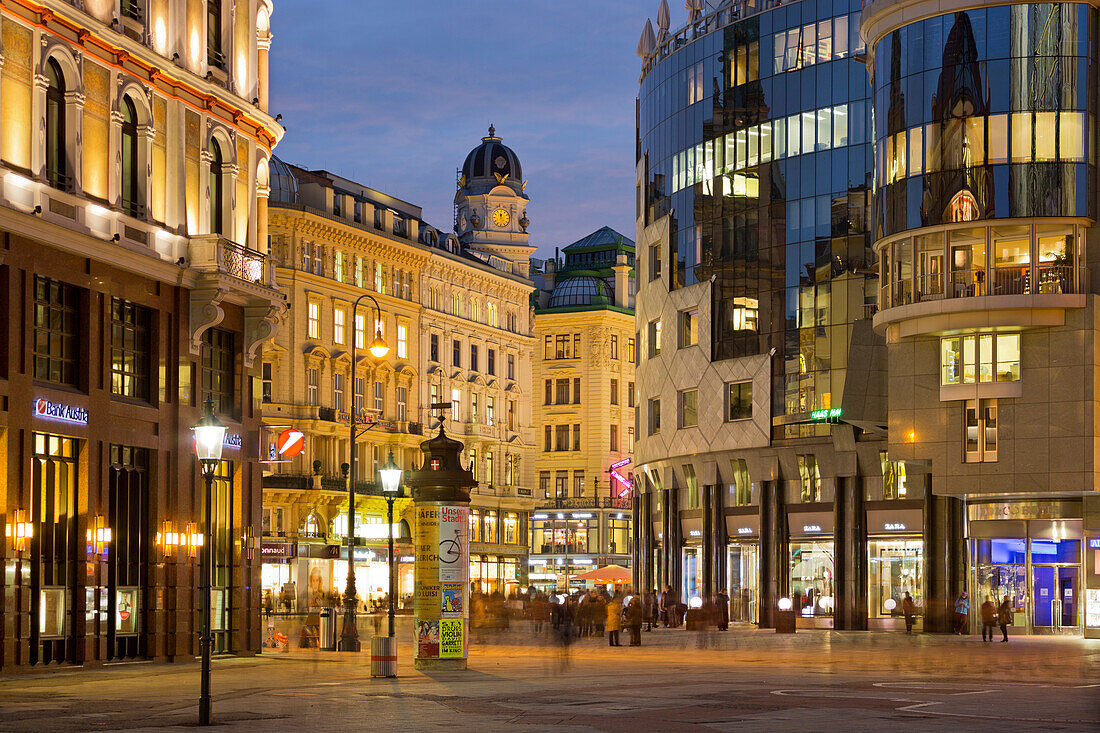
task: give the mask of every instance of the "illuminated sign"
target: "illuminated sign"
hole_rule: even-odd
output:
[[[298,429],[288,428],[280,433],[277,443],[277,447],[278,453],[289,458],[301,454],[304,449],[304,433]]]
[[[810,415],[812,420],[826,420],[839,418],[842,413],[842,408],[831,408],[829,409],[821,409],[812,411]]]
[[[741,527],[737,530],[739,535],[749,535],[753,534],[753,529],[749,527]]]
[[[703,535],[702,534],[701,530],[690,530],[688,534],[692,537],[700,537]]]
[[[52,402],[44,398],[37,398],[34,403],[34,413],[36,417],[47,419],[53,419],[85,425],[89,422],[89,414],[86,409],[76,406]]]
[[[888,531],[902,531],[906,530],[906,525],[903,523],[898,522],[898,523],[884,523],[884,529]]]
[[[1088,545],[1090,549],[1095,549],[1100,550],[1100,538],[1089,538]]]
[[[803,525],[802,528],[804,532],[821,532],[823,528],[819,525],[814,524],[812,525]]]
[[[618,493],[618,498],[626,498],[632,490],[632,481],[618,470],[631,463],[631,458],[624,458],[614,463],[609,467],[609,471],[612,477],[620,483],[622,487]]]
[[[243,443],[242,438],[239,434],[234,434],[226,433],[226,434],[223,440],[223,446],[236,449],[240,449]]]

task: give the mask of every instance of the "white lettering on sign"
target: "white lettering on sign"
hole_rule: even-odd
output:
[[[902,531],[906,530],[906,525],[903,523],[884,523],[884,529],[888,531]]]
[[[86,409],[76,406],[52,402],[44,398],[37,398],[34,403],[34,416],[41,418],[54,419],[85,425],[89,422],[89,414]]]
[[[692,537],[700,537],[702,534],[701,530],[690,530],[688,534]]]
[[[231,434],[227,433],[223,440],[223,445],[226,447],[238,449],[243,445],[242,437],[238,434]]]
[[[821,525],[803,525],[803,532],[821,532],[822,530]]]
[[[737,530],[739,535],[749,535],[753,533],[752,528],[748,527],[741,527]]]

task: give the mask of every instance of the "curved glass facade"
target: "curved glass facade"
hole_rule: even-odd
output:
[[[645,170],[645,190],[639,193],[643,226],[672,213],[670,240],[660,253],[673,290],[715,277],[713,360],[775,351],[772,415],[796,415],[839,405],[852,320],[863,317],[863,304],[874,301],[869,214],[873,159],[870,141],[870,93],[858,32],[860,0],[805,0],[737,20],[683,45],[651,65],[639,91],[638,155]],[[816,434],[823,425],[787,425],[777,438]],[[759,313],[755,320],[743,317],[746,301]]]
[[[874,116],[876,173],[873,217],[876,239],[911,229],[951,223],[1015,217],[1095,217],[1094,165],[1095,149],[1097,11],[1082,3],[1004,5],[961,11],[916,22],[888,33],[874,47]]]

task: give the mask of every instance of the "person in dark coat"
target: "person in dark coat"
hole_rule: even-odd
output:
[[[994,631],[994,627],[997,617],[991,598],[987,595],[980,608],[982,624],[982,636],[983,642],[987,641],[992,642]]]
[[[627,623],[631,633],[631,638],[629,646],[641,646],[641,632],[643,612],[643,598],[634,595],[626,609]]]
[[[658,604],[656,590],[654,589],[645,594],[643,605],[643,613],[646,625],[646,631],[651,631],[654,625],[658,623]]]
[[[660,611],[664,625],[667,629],[671,624],[675,615],[675,608],[677,600],[673,595],[670,585],[666,585],[660,599]]]
[[[916,610],[916,606],[908,590],[902,602],[902,609],[905,621],[906,629],[906,634],[911,634],[915,620]]]
[[[998,608],[998,623],[1003,637],[1000,643],[1008,643],[1007,627],[1012,622],[1013,612],[1013,608],[1010,602],[1009,596],[1005,594]]]
[[[718,629],[722,631],[728,630],[730,618],[729,607],[729,597],[726,589],[721,589],[716,597],[716,624]]]

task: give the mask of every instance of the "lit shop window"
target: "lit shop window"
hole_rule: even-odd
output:
[[[1020,334],[977,334],[975,335],[941,338],[941,383],[947,385],[1020,381]]]

